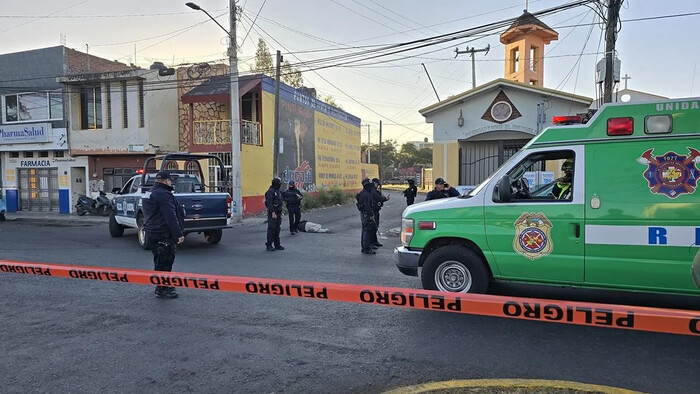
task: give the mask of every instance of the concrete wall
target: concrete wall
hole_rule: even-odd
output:
[[[139,70],[137,75],[144,79],[144,125],[140,128],[139,117],[138,85],[140,78],[128,79],[126,88],[128,124],[124,125],[122,119],[122,101],[123,95],[121,81],[100,81],[102,100],[102,129],[92,130],[80,130],[80,104],[79,85],[74,84],[70,86],[69,102],[71,125],[70,132],[71,154],[85,154],[136,153],[155,154],[159,152],[173,152],[178,150],[178,104],[177,89],[161,84],[167,81],[175,81],[175,76],[159,77],[156,70]],[[107,91],[108,83],[110,87],[112,128],[108,130]]]

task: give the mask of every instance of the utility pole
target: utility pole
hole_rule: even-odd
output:
[[[476,87],[475,64],[475,59],[474,54],[477,52],[485,52],[485,56],[489,52],[490,48],[490,43],[485,48],[477,49],[474,47],[469,48],[468,45],[464,51],[459,51],[458,48],[455,48],[455,58],[461,54],[471,54],[472,72],[472,90]]]
[[[242,221],[242,211],[243,207],[242,200],[241,171],[241,132],[239,106],[238,64],[237,53],[236,26],[236,13],[237,9],[235,0],[229,0],[230,25],[229,44],[230,78],[231,78],[230,87],[231,127],[231,146],[232,150],[231,154],[232,188],[232,222],[237,223]]]
[[[606,30],[605,63],[604,98],[604,103],[608,103],[612,102],[612,98],[614,78],[614,64],[615,52],[616,32],[621,4],[621,0],[608,0],[608,9]]]
[[[280,145],[279,140],[279,124],[280,102],[281,67],[282,59],[281,51],[277,50],[276,55],[276,74],[275,97],[274,129],[273,144],[273,176],[279,176],[279,150]]]
[[[241,131],[239,109],[239,99],[237,55],[236,26],[236,14],[237,8],[234,0],[229,0],[230,26],[230,30],[227,30],[205,10],[193,2],[189,2],[184,5],[192,9],[203,12],[223,30],[229,35],[229,46],[228,51],[230,66],[230,79],[231,135],[231,167],[232,189],[232,221],[237,223],[242,221],[242,198],[241,175]]]
[[[371,158],[370,154],[371,150],[371,143],[370,128],[370,124],[364,124],[360,126],[366,126],[367,128],[367,134],[368,138],[367,147],[367,162],[368,164],[371,163]]]
[[[382,120],[380,120],[379,125],[379,155],[378,172],[378,176],[381,181],[382,178],[382,157],[383,159],[382,152]]]

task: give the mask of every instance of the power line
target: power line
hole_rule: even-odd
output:
[[[256,22],[267,0],[264,0],[261,5],[255,17],[252,22],[251,26],[248,30],[241,43],[239,47],[242,47],[249,34]]]
[[[19,28],[37,21],[56,14],[63,12],[83,4],[91,0],[83,0],[72,5],[51,13],[47,15],[36,17],[35,18],[37,19],[34,19],[19,25],[11,27],[7,29],[0,31],[0,34]]]
[[[41,17],[41,19],[80,19],[103,18],[125,18],[148,17],[173,16],[176,15],[190,15],[191,12],[184,11],[186,12],[160,13],[127,14],[119,15],[49,15]],[[37,15],[0,15],[0,19],[36,19]],[[216,12],[226,10],[224,9],[215,9],[210,12]]]

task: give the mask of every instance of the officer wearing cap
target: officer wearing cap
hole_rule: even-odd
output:
[[[435,188],[426,195],[426,201],[437,199],[446,198],[454,196],[459,196],[459,193],[455,191],[451,192],[448,184],[444,180],[443,178],[436,178],[435,181]]]
[[[297,189],[293,180],[290,179],[287,190],[282,193],[283,199],[286,203],[289,217],[290,230],[291,236],[299,232],[298,227],[301,215],[301,203],[303,196],[301,192]]]
[[[173,193],[172,182],[170,173],[166,171],[161,171],[156,174],[154,184],[142,198],[142,204],[144,215],[143,228],[146,234],[146,240],[153,255],[154,271],[171,271],[175,259],[176,245],[184,242],[184,209],[177,201]],[[173,287],[163,286],[157,286],[155,291],[156,297],[169,299],[177,298],[178,294]]]
[[[268,213],[267,240],[266,245],[267,251],[284,250],[285,248],[281,246],[280,239],[281,220],[283,204],[282,194],[281,194],[280,190],[282,183],[280,178],[275,177],[272,181],[269,189],[265,194],[265,203]]]

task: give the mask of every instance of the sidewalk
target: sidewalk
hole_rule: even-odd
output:
[[[12,213],[6,213],[6,220],[11,221],[31,223],[62,223],[78,225],[81,224],[96,224],[109,222],[109,217],[105,217],[87,214],[83,216],[79,216],[76,214],[61,214],[54,212],[33,212],[19,211]],[[267,219],[265,216],[254,216],[243,219],[242,223],[234,223],[231,227],[246,227],[264,224]]]

